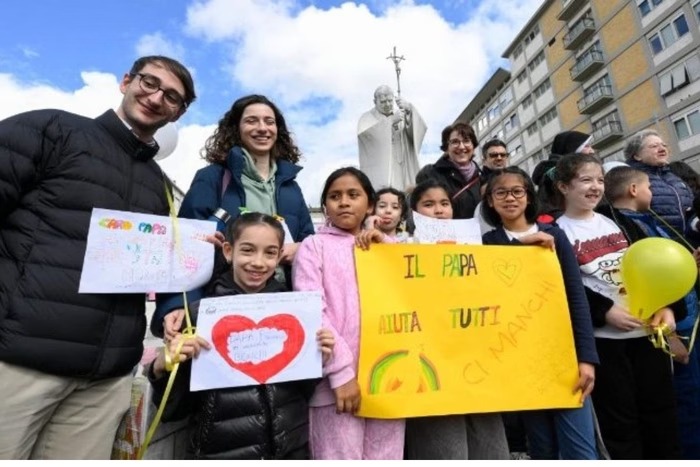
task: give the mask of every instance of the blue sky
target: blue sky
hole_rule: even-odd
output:
[[[407,57],[402,74],[402,94],[418,108],[429,126],[420,161],[425,164],[436,157],[440,129],[455,118],[499,64],[506,64],[499,56],[541,2],[536,0],[448,0],[441,2],[379,0],[363,2],[280,0],[131,0],[109,1],[79,0],[5,0],[0,31],[0,118],[33,108],[58,107],[89,115],[112,105],[118,97],[114,84],[140,54],[162,53],[179,59],[193,70],[199,98],[178,124],[179,144],[172,156],[162,162],[165,170],[186,190],[195,170],[203,164],[196,153],[235,98],[253,92],[266,94],[281,107],[305,156],[300,181],[310,203],[316,205],[318,186],[329,172],[340,165],[357,164],[355,131],[357,118],[372,105],[372,91],[381,84],[396,85],[392,63],[385,59],[394,44]]]

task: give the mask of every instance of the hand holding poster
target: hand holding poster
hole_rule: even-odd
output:
[[[560,266],[554,252],[540,247],[514,247],[471,245],[397,245],[374,245],[369,251],[355,250],[361,305],[361,334],[358,379],[363,394],[359,415],[376,418],[397,418],[432,415],[494,412],[551,408],[580,407],[579,394],[572,394],[578,378],[578,369],[568,308]]]
[[[262,293],[210,298],[201,300],[197,321],[197,334],[212,344],[212,349],[201,353],[193,362],[190,390],[195,391],[227,387],[233,387],[316,378],[321,376],[321,355],[316,339],[316,333],[321,327],[322,302],[320,292],[288,292],[284,293]]]
[[[194,289],[206,283],[211,276],[214,262],[214,245],[207,241],[206,237],[214,234],[216,227],[215,222],[186,219],[177,219],[178,239],[170,217],[94,208],[92,213],[79,289],[79,293],[117,293],[180,292]]]

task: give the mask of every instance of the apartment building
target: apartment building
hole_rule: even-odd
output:
[[[510,62],[510,71],[499,68],[457,118],[471,122],[481,142],[496,137],[507,142],[512,162],[530,173],[538,161],[548,158],[553,137],[561,131],[574,129],[594,135],[594,146],[603,160],[621,160],[625,138],[642,129],[655,128],[669,144],[673,160],[685,160],[700,172],[700,0],[545,0],[542,5],[501,55]]]

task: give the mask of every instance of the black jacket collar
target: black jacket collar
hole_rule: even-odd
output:
[[[115,140],[122,149],[136,159],[140,161],[147,161],[153,158],[159,150],[158,144],[148,145],[137,138],[127,127],[114,110],[110,109],[95,119]]]

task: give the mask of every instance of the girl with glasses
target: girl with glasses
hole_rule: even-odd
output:
[[[554,225],[536,223],[537,205],[534,184],[528,175],[518,167],[509,167],[494,172],[487,183],[486,198],[483,208],[484,219],[497,228],[483,235],[483,244],[488,245],[540,245],[555,251],[562,269],[579,368],[579,378],[572,390],[581,394],[582,407],[575,409],[555,409],[522,412],[528,438],[531,459],[597,459],[593,408],[588,396],[592,393],[595,376],[595,367],[599,362],[595,345],[589,308],[577,261],[566,234]]]

